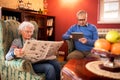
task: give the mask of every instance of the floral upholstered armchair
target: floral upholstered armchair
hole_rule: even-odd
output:
[[[5,20],[0,20],[0,68],[1,80],[45,80],[45,74],[43,73],[39,74],[35,74],[32,67],[31,62],[30,62],[26,60],[19,59],[15,59],[10,61],[6,61],[5,58],[5,56],[9,49],[14,38],[17,38],[19,35],[17,29],[20,23],[16,21],[12,20],[8,20],[4,21]],[[31,21],[31,24],[32,22],[35,26],[35,31],[34,35],[35,39],[37,37],[38,27],[35,21]]]

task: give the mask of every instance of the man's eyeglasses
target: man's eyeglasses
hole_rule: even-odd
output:
[[[87,19],[78,19],[78,21],[85,21]]]

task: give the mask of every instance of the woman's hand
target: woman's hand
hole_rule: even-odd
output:
[[[23,53],[22,49],[15,48],[14,51],[14,55],[17,57],[23,57],[24,53]]]
[[[85,38],[81,38],[77,40],[81,41],[80,42],[84,44],[87,43],[87,39]]]

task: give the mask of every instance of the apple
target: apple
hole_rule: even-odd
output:
[[[120,33],[119,35],[118,31],[112,30],[108,32],[105,37],[106,39],[107,40],[112,43],[115,43],[119,41],[120,39]]]

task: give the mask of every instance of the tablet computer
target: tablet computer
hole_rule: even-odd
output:
[[[74,40],[75,39],[79,39],[84,37],[83,33],[81,32],[72,32],[71,34]]]

